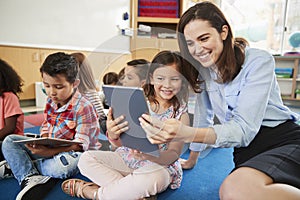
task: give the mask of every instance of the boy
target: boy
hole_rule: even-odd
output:
[[[98,137],[100,129],[96,113],[91,103],[83,97],[76,89],[79,83],[77,78],[78,68],[78,64],[73,56],[58,52],[48,56],[40,69],[43,82],[48,98],[44,113],[45,119],[42,125],[40,133],[40,137],[52,137],[79,141],[83,144],[76,144],[69,146],[54,147],[52,148],[42,145],[33,145],[14,143],[16,141],[26,139],[26,137],[17,135],[11,135],[4,140],[2,148],[4,156],[14,175],[18,181],[22,188],[16,198],[17,200],[32,199],[42,199],[52,186],[54,186],[56,178],[64,179],[78,173],[77,163],[82,152],[89,149],[98,149],[102,146],[98,141]]]
[[[123,86],[132,87],[141,87],[145,82],[149,67],[149,61],[148,61],[144,59],[136,59],[128,62],[127,61],[127,66],[124,67],[124,74],[121,81],[120,81]]]

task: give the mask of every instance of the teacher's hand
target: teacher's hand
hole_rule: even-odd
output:
[[[166,121],[161,121],[158,119],[147,114],[143,114],[139,119],[141,125],[147,134],[147,137],[151,143],[156,144],[166,143],[172,141],[181,141],[185,142],[188,141],[189,143],[189,134],[186,132],[189,126],[184,125],[182,122],[174,118],[165,120]]]

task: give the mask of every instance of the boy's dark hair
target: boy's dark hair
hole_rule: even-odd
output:
[[[13,68],[6,62],[4,60],[0,59],[0,96],[2,96],[4,92],[12,92],[16,95],[18,96],[18,93],[22,93],[23,80],[21,78]]]
[[[132,60],[128,62],[127,61],[127,65],[132,66],[143,64],[146,64],[150,62],[144,59],[135,59],[133,60]]]
[[[117,84],[119,79],[119,77],[117,73],[115,72],[109,72],[104,75],[102,80],[104,84],[109,85],[113,84]]]
[[[77,77],[78,71],[78,64],[76,60],[73,56],[66,54],[62,52],[59,52],[51,54],[46,58],[40,69],[41,74],[45,73],[53,77],[57,76],[58,74],[63,75],[65,76],[67,81],[70,83],[74,83]]]
[[[147,76],[150,63],[150,62],[144,59],[136,59],[132,60],[128,62],[127,63],[128,66],[132,66],[135,67],[135,73],[139,76],[140,80],[142,80],[146,79]]]

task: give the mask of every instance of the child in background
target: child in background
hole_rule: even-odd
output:
[[[156,157],[122,146],[120,139],[120,134],[129,129],[123,116],[119,116],[113,120],[112,111],[110,108],[108,115],[107,128],[108,126],[108,138],[114,145],[119,146],[115,152],[101,151],[89,151],[84,153],[80,159],[78,166],[82,174],[94,182],[88,182],[78,179],[69,179],[62,183],[62,188],[64,192],[72,196],[78,196],[82,198],[95,199],[139,199],[153,195],[163,191],[169,186],[173,189],[179,188],[182,180],[182,171],[181,166],[178,160],[184,143],[173,141],[159,146],[161,151],[160,157]],[[176,53],[168,51],[163,51],[156,55],[150,67],[146,83],[144,86],[145,93],[149,100],[151,109],[151,114],[162,120],[172,118],[180,119],[184,124],[189,124],[189,120],[186,103],[188,95],[188,88],[187,81],[184,80],[179,69],[183,69],[183,59]],[[126,68],[125,70],[125,81],[126,79]]]
[[[78,75],[80,82],[78,88],[79,92],[88,100],[93,104],[94,108],[95,108],[99,118],[99,122],[101,130],[104,134],[106,131],[106,115],[104,111],[104,107],[100,98],[97,88],[92,69],[87,59],[84,54],[77,52],[78,53],[73,53],[71,54],[77,61],[79,65],[79,70]]]
[[[23,82],[21,78],[13,68],[6,62],[0,59],[0,149],[2,145],[2,142],[6,136],[12,134],[16,134],[23,135],[24,129],[24,115],[20,106],[19,100],[18,96],[22,91]],[[4,171],[8,166],[4,158],[1,149],[0,154],[0,178],[6,176],[12,176],[12,174]]]
[[[136,59],[128,62],[127,61],[127,66],[124,67],[124,71],[123,75],[119,78],[121,79],[120,81],[121,85],[131,87],[142,87],[146,80],[147,74],[149,67],[149,61],[148,61],[144,59]]]
[[[106,73],[103,77],[102,82],[103,80],[103,84],[108,85],[117,85],[117,84],[119,80],[118,74],[115,72],[110,72]]]
[[[119,78],[117,73],[115,72],[108,72],[103,76],[102,80],[103,82],[103,84],[108,85],[117,85],[119,81]],[[99,94],[101,101],[105,109],[107,109],[110,107],[107,104],[104,93],[103,92],[102,90]],[[106,120],[105,122],[105,127],[106,125]]]
[[[97,115],[92,104],[81,95],[76,89],[80,83],[77,78],[78,70],[78,64],[73,56],[60,52],[49,55],[44,62],[40,69],[43,82],[48,97],[45,109],[45,119],[42,125],[40,135],[42,137],[50,137],[78,141],[82,142],[82,144],[76,144],[69,146],[52,147],[41,145],[33,145],[17,143],[13,142],[19,140],[28,139],[27,137],[13,134],[6,137],[3,143],[2,149],[5,158],[11,168],[14,176],[21,186],[21,190],[16,198],[17,200],[32,199],[42,199],[56,182],[53,178],[58,178],[63,179],[69,177],[78,173],[77,163],[82,152],[91,149],[98,149],[102,146],[98,141],[98,137],[100,130]]]
[[[118,78],[119,80],[117,85],[122,85],[122,80],[124,79],[124,75],[125,67],[124,67],[119,71],[118,76]]]
[[[140,87],[144,84],[146,79],[147,73],[149,66],[149,61],[148,61],[144,59],[137,59],[127,62],[127,66],[126,66],[123,68],[122,68],[118,75],[119,81],[117,85],[120,85],[132,87]],[[103,91],[101,97],[105,102],[105,97]]]

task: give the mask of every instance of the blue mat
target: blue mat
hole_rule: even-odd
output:
[[[158,195],[158,200],[175,200],[179,199],[190,200],[219,200],[219,188],[221,184],[226,177],[231,171],[234,167],[231,148],[225,149],[212,149],[208,155],[203,158],[199,158],[196,166],[192,169],[188,170],[184,170],[182,185],[179,189],[175,190],[168,189],[164,192]],[[188,151],[182,155],[182,158],[188,158],[189,153]]]
[[[189,170],[184,170],[183,180],[180,188],[176,190],[168,189],[157,196],[157,200],[175,200],[179,199],[190,200],[219,200],[219,188],[224,179],[230,172],[234,166],[232,159],[232,149],[219,149],[212,149],[208,155],[202,158],[199,158],[198,163],[193,169]],[[16,196],[20,190],[20,188],[17,181],[13,178],[6,179],[0,180],[0,200],[14,200]],[[64,194],[60,186],[63,180],[59,180],[55,187],[49,192],[45,199],[46,200],[73,200],[79,198],[74,198]],[[187,158],[190,152],[186,151],[182,156],[182,158]],[[75,177],[87,179],[80,174]]]

